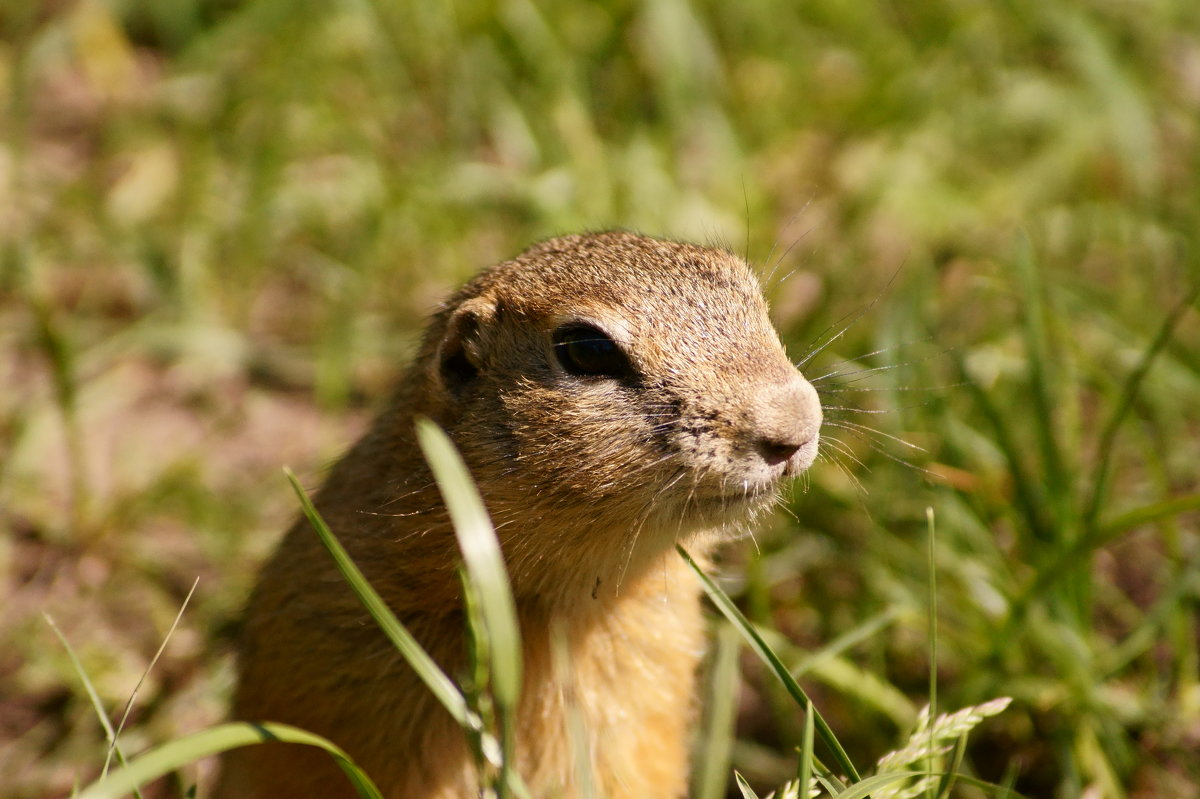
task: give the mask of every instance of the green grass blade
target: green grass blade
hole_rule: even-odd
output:
[[[565,623],[559,618],[552,623],[551,634],[551,652],[555,677],[563,687],[563,701],[567,717],[567,733],[575,767],[576,782],[579,787],[579,799],[599,799],[591,763],[587,732],[573,681],[568,679],[571,667],[568,641]]]
[[[1190,511],[1200,509],[1200,494],[1193,494],[1142,507],[1121,515],[1099,526],[1090,527],[1084,534],[1054,558],[1045,568],[1041,569],[1033,580],[1013,602],[1014,618],[1030,604],[1056,583],[1066,567],[1095,550],[1107,545],[1132,528]]]
[[[817,731],[825,745],[830,749],[839,767],[854,783],[861,779],[856,769],[829,726],[777,656],[766,644],[760,635],[727,595],[714,583],[694,561],[682,546],[677,545],[676,549],[700,580],[706,592],[718,608],[743,635],[756,653],[774,672],[799,707],[811,709]]]
[[[838,780],[830,778],[818,773],[815,778],[817,782],[826,793],[832,796],[845,789],[846,786]],[[814,757],[814,764],[817,762]]]
[[[1151,523],[1186,512],[1200,509],[1200,493],[1172,498],[1129,511],[1100,525],[1096,533],[1096,545],[1101,546],[1118,537],[1132,528]]]
[[[928,584],[930,655],[929,682],[929,717],[936,719],[938,714],[937,695],[937,627],[936,540],[935,515],[932,507],[926,507],[928,538]],[[927,768],[932,770],[934,745],[933,734],[935,725],[930,724],[930,756]]]
[[[738,663],[739,639],[737,631],[727,624],[718,629],[706,705],[708,718],[698,760],[693,795],[698,799],[720,799],[725,796],[734,732],[739,675]]]
[[[910,699],[898,688],[882,676],[861,666],[847,656],[824,657],[815,662],[809,674],[810,679],[817,680],[846,697],[851,697],[864,708],[870,708],[880,713],[901,728],[911,725],[917,714]],[[771,639],[778,636],[759,631],[769,646]],[[776,647],[777,653],[784,650]]]
[[[1046,321],[1052,312],[1048,304],[1047,289],[1028,238],[1023,236],[1018,240],[1015,264],[1023,294],[1022,321],[1033,411],[1026,419],[1026,423],[1033,427],[1041,454],[1043,466],[1042,472],[1046,487],[1045,497],[1053,511],[1053,530],[1062,532],[1061,522],[1066,516],[1066,510],[1069,505],[1071,488],[1057,435],[1059,399],[1055,394],[1051,376],[1061,370],[1052,364]]]
[[[323,737],[286,724],[233,722],[204,730],[167,743],[135,758],[129,765],[94,783],[80,793],[78,799],[115,799],[126,795],[141,785],[168,774],[199,759],[244,746],[276,741],[318,747],[329,753],[346,774],[359,796],[365,799],[382,799],[382,795],[367,775],[337,746]]]
[[[813,713],[810,705],[806,707],[804,728],[799,759],[798,776],[798,782],[801,799],[808,799],[812,777],[814,733]]]
[[[495,704],[490,688],[490,644],[485,624],[482,619],[478,594],[465,569],[460,565],[456,570],[461,582],[465,620],[466,662],[462,690],[469,707],[480,719],[481,730],[469,730],[467,736],[477,772],[491,786],[489,766],[497,766],[504,761],[503,749],[485,744],[483,730],[494,730],[496,726],[496,715]]]
[[[304,513],[333,558],[342,575],[379,626],[434,695],[460,725],[466,728],[479,729],[479,721],[470,711],[461,692],[395,616],[380,596],[372,587],[330,530],[291,470],[285,467],[284,472],[299,500]]]
[[[925,772],[909,771],[891,772],[876,775],[857,781],[852,785],[835,795],[835,799],[864,799],[873,793],[891,784],[910,778],[925,776]]]
[[[477,488],[464,462],[446,433],[428,418],[418,418],[415,423],[418,442],[434,476],[445,503],[463,556],[467,574],[479,598],[478,607],[487,638],[489,677],[492,695],[497,707],[501,730],[500,795],[502,799],[511,791],[520,796],[528,796],[528,791],[512,767],[516,733],[515,724],[523,671],[520,631],[512,589],[496,533]]]
[[[1014,502],[1030,533],[1036,541],[1049,542],[1056,538],[1051,524],[1046,518],[1042,509],[1044,504],[1043,493],[1038,481],[1026,468],[1022,454],[1024,449],[1017,441],[1010,427],[1008,414],[1001,410],[987,390],[972,375],[960,353],[950,352],[960,379],[969,392],[992,429],[996,443],[1004,457],[1011,476]]]
[[[1110,543],[1132,528],[1200,508],[1200,493],[1168,500],[1131,511],[1101,525],[1088,527],[1084,534],[1054,558],[1047,567],[1043,568],[1015,600],[1013,604],[1013,619],[1058,581],[1066,567],[1092,552]]]
[[[999,784],[990,782],[964,774],[956,774],[956,782],[967,785],[994,796],[1000,796],[1006,799],[1030,799],[1025,795],[1017,792],[1012,786],[1019,771],[1019,765],[1014,765],[1006,776],[1004,783]]]
[[[115,731],[107,753],[101,775],[107,775],[117,744],[116,739],[124,728],[139,691],[145,680],[160,658],[189,604],[201,578],[197,576],[182,603],[172,623],[168,629],[158,649],[147,665],[131,693],[126,703],[120,720]]]
[[[1181,623],[1191,626],[1195,614],[1189,607],[1192,599],[1200,594],[1200,569],[1193,558],[1192,562],[1181,564],[1167,584],[1159,587],[1158,596],[1151,607],[1144,611],[1139,624],[1124,637],[1096,658],[1094,673],[1106,679],[1119,679],[1121,674],[1137,659],[1161,643],[1164,636],[1168,636],[1173,625]],[[1193,669],[1182,671],[1187,660],[1180,659],[1180,674],[1191,675],[1185,679],[1195,680],[1200,673]]]
[[[119,745],[116,731],[112,726],[98,693],[73,648],[53,619],[48,613],[43,613],[43,617],[63,645],[76,672],[79,676],[95,712],[105,732],[109,745],[109,751],[115,753],[119,761],[124,765],[126,761],[123,751]],[[131,791],[140,799],[141,795],[135,786]],[[108,766],[107,759],[105,765],[106,771]]]
[[[744,799],[759,799],[757,794],[741,774],[735,771],[734,775],[736,783]]]
[[[416,422],[417,438],[446,504],[464,559],[468,573],[479,594],[481,611],[488,631],[492,661],[492,678],[497,701],[504,707],[514,708],[519,696],[522,666],[519,627],[510,583],[497,537],[480,495],[465,465],[448,436],[430,420],[420,417]]]
[[[896,621],[902,615],[899,607],[893,605],[857,624],[846,632],[841,634],[819,649],[799,659],[790,671],[797,679],[819,666],[819,662],[827,658],[834,657],[871,638]],[[787,640],[775,633],[772,637],[778,643]]]
[[[965,755],[967,738],[967,733],[963,733],[956,742],[951,754],[950,764],[946,771],[940,777],[935,795],[937,799],[946,799],[955,785],[958,773]]]
[[[1164,321],[1155,337],[1143,352],[1137,364],[1126,380],[1116,407],[1103,429],[1097,451],[1098,461],[1092,476],[1090,494],[1083,513],[1084,535],[1090,534],[1097,525],[1097,520],[1107,494],[1114,453],[1115,440],[1121,426],[1132,408],[1143,381],[1159,355],[1173,338],[1176,327],[1188,309],[1192,307],[1200,296],[1200,285],[1196,285],[1172,310]]]
[[[417,439],[445,502],[463,557],[468,577],[478,597],[477,609],[486,639],[488,678],[500,726],[499,796],[503,799],[509,795],[513,753],[515,749],[515,714],[521,686],[522,658],[519,628],[511,586],[495,531],[478,490],[465,464],[446,433],[428,418],[417,418],[416,423]]]

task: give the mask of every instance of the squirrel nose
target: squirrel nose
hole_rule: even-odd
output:
[[[758,453],[769,466],[792,461],[794,456],[817,438],[821,419],[821,410],[816,391],[797,371],[792,378],[783,383],[771,386],[762,392],[751,408],[755,439],[754,445]],[[796,465],[798,469],[806,467],[808,462]]]
[[[772,466],[789,460],[807,441],[781,440],[776,440],[768,438],[760,438],[756,445],[759,453],[768,464]]]

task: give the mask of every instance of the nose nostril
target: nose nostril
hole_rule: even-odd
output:
[[[773,465],[787,461],[803,446],[803,442],[799,443],[783,440],[764,438],[758,441],[758,451],[768,464]]]
[[[798,473],[809,466],[813,459],[821,418],[820,404],[812,387],[798,372],[792,372],[788,378],[762,387],[749,399],[746,414],[748,441],[754,454],[773,471],[778,471],[781,466],[785,475]]]

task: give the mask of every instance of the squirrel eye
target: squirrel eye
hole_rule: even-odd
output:
[[[628,377],[632,371],[630,363],[618,345],[604,332],[592,326],[583,324],[569,324],[559,328],[553,334],[554,351],[559,362],[568,373],[579,376],[605,377],[618,379]]]

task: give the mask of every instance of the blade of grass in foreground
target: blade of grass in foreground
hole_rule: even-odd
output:
[[[182,618],[201,579],[197,575],[192,586],[182,603],[174,619],[155,654],[146,667],[126,702],[123,712],[109,747],[101,774],[107,776],[113,755],[117,747],[116,739],[124,728],[139,691],[148,676],[162,655],[170,639]]]
[[[595,779],[590,760],[590,746],[584,721],[573,683],[567,676],[571,667],[565,623],[561,618],[552,622],[551,637],[551,648],[553,667],[556,678],[563,687],[563,702],[567,715],[567,735],[575,765],[576,780],[579,787],[579,799],[600,799],[595,784]]]
[[[327,751],[342,769],[362,799],[382,799],[382,795],[367,775],[337,746],[321,736],[285,724],[234,722],[221,725],[172,741],[138,756],[129,765],[94,783],[78,795],[77,799],[117,799],[134,791],[139,786],[170,773],[201,758],[244,746],[275,741],[314,746]]]
[[[719,799],[725,795],[732,749],[739,678],[738,657],[740,646],[737,630],[723,624],[717,632],[715,651],[709,678],[710,687],[706,704],[707,722],[700,749],[705,755],[696,759],[693,796],[697,799]]]
[[[734,773],[735,781],[744,799],[759,799],[757,794],[741,774],[735,771]]]
[[[930,651],[929,682],[929,714],[931,718],[938,718],[937,690],[937,586],[935,513],[933,507],[926,507],[927,535],[928,600]],[[934,743],[933,735],[934,725],[930,724],[930,753],[926,767],[932,773],[934,766]]]
[[[834,799],[865,799],[873,793],[899,781],[915,777],[923,776],[924,772],[911,771],[893,772],[875,775],[859,781],[835,795]]]
[[[522,667],[519,631],[512,591],[497,538],[478,490],[460,456],[446,433],[429,419],[419,417],[416,421],[417,438],[447,507],[469,575],[479,593],[482,613],[488,631],[492,656],[492,678],[497,701],[508,708],[515,707],[519,695]]]
[[[434,695],[461,726],[476,730],[480,728],[479,720],[469,709],[461,692],[395,616],[358,568],[330,530],[291,470],[285,467],[285,474],[300,501],[303,512],[332,556],[340,572],[379,626]]]
[[[478,490],[465,464],[447,434],[428,418],[418,418],[415,423],[418,442],[442,495],[463,556],[468,577],[479,597],[478,607],[486,636],[491,685],[500,725],[501,749],[499,785],[500,799],[508,796],[512,767],[512,754],[515,750],[515,714],[521,686],[522,658],[519,629],[511,586],[495,531]]]
[[[44,612],[43,617],[63,645],[76,672],[80,678],[107,737],[110,752],[115,752],[119,762],[124,766],[127,762],[125,756],[118,742],[117,733],[112,726],[102,702],[90,678],[72,647],[67,639],[51,616]],[[141,795],[136,786],[132,790],[137,799],[141,799]],[[107,775],[107,762],[106,767],[102,775]]]
[[[817,733],[832,753],[839,767],[855,783],[861,782],[861,777],[831,729],[783,664],[733,602],[708,576],[694,561],[682,546],[676,545],[677,551],[699,578],[705,590],[716,606],[743,635],[756,653],[772,670],[799,706],[811,709]],[[826,777],[831,776],[828,769],[814,757],[813,762]]]
[[[481,736],[485,752],[505,751],[500,745],[483,727],[481,719],[470,708],[462,693],[397,618],[358,568],[324,521],[292,471],[286,468],[285,473],[301,504],[302,510],[333,558],[340,572],[376,622],[435,696],[463,728]],[[502,773],[503,783],[520,797],[529,797],[529,791],[518,773],[505,769]]]
[[[814,727],[811,703],[806,706],[805,719],[798,765],[797,780],[801,798],[808,799],[811,792],[813,759]]]

